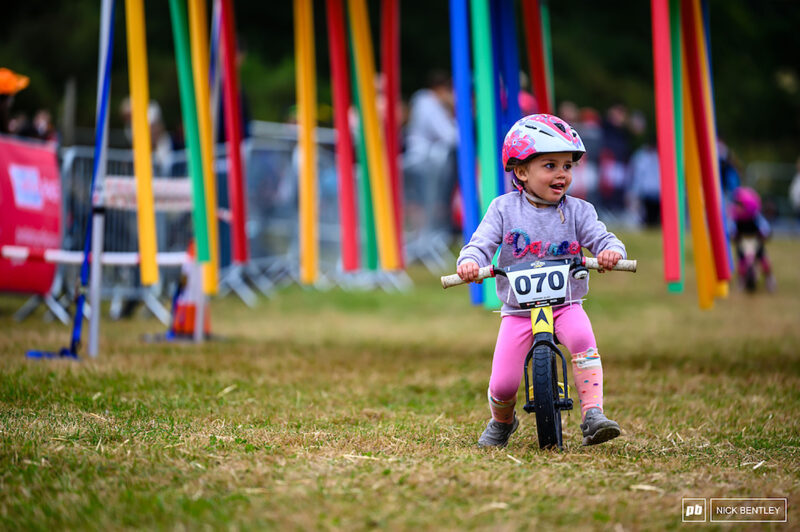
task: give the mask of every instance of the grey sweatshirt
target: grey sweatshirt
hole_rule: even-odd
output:
[[[589,203],[575,197],[565,196],[558,206],[538,208],[528,202],[524,195],[514,191],[494,199],[468,244],[463,247],[457,261],[457,266],[466,261],[473,261],[482,267],[491,264],[498,246],[503,243],[496,265],[505,267],[521,262],[571,257],[582,254],[581,248],[587,248],[596,256],[599,252],[609,249],[619,252],[625,259],[626,251],[624,244],[599,221],[595,208]],[[522,315],[530,312],[521,310],[506,278],[499,275],[496,279],[497,295],[503,303],[501,312]],[[580,301],[588,292],[588,279],[576,280],[570,276],[566,303]]]

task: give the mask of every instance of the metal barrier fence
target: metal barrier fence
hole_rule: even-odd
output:
[[[254,299],[250,286],[268,294],[275,283],[296,281],[299,255],[298,232],[297,125],[254,121],[251,125],[252,137],[243,142],[242,151],[246,172],[245,196],[247,213],[246,230],[251,260],[241,271],[231,261],[231,232],[227,221],[219,221],[222,293],[233,289],[250,304]],[[320,287],[336,284],[346,287],[363,286],[393,289],[407,287],[408,281],[403,274],[391,275],[366,271],[356,275],[343,275],[340,270],[340,239],[337,172],[335,162],[335,130],[319,128],[317,134],[319,252],[321,280]],[[94,150],[87,146],[72,146],[60,150],[64,224],[62,249],[82,252],[91,204],[90,195]],[[102,299],[111,301],[111,318],[126,316],[141,303],[166,324],[170,316],[160,299],[168,302],[181,273],[177,267],[160,266],[160,281],[156,287],[144,288],[139,284],[138,267],[103,267]],[[423,223],[406,233],[408,261],[421,260],[432,270],[441,271],[452,264],[445,230]],[[191,212],[161,211],[156,207],[156,229],[159,252],[185,251],[192,238]],[[134,252],[138,250],[136,212],[109,207],[105,216],[105,251]],[[60,265],[52,291],[66,308],[74,296],[80,269],[76,266]],[[108,149],[106,175],[134,179],[133,155],[130,150]],[[220,144],[215,148],[215,167],[219,208],[223,211],[229,207],[228,199],[226,145]],[[171,153],[170,164],[165,167],[154,165],[154,177],[186,179],[187,163],[185,150]],[[429,212],[435,208],[429,202],[421,204],[421,212]]]
[[[73,146],[61,150],[61,169],[64,227],[62,248],[71,251],[83,251],[88,219],[91,214],[91,203],[90,192],[95,150],[91,147]],[[147,308],[163,322],[169,323],[169,311],[157,300],[174,288],[180,274],[179,268],[161,266],[159,285],[153,288],[142,287],[138,281],[138,267],[128,266],[103,266],[102,298],[111,300],[111,316],[117,318],[128,314],[140,303],[144,303]],[[110,208],[106,210],[104,251],[119,252],[138,252],[136,211]],[[159,251],[185,251],[191,239],[191,216],[189,212],[156,211],[156,228]],[[131,150],[108,149],[106,175],[134,178],[133,157]],[[79,277],[79,266],[60,265],[54,284],[54,292],[71,298],[74,294],[73,284]],[[170,177],[157,174],[153,177]]]
[[[233,289],[248,302],[253,302],[252,287],[268,295],[275,283],[296,281],[299,260],[298,232],[297,125],[253,121],[251,125],[252,136],[242,144],[242,153],[247,174],[245,194],[247,214],[246,230],[251,260],[243,271],[231,262],[231,234],[227,221],[220,221],[219,226],[223,293]],[[450,165],[444,152],[438,158],[428,158],[421,164],[412,157],[406,157],[404,170],[406,210],[405,238],[407,263],[420,261],[434,273],[452,268],[455,259],[450,252],[451,236],[447,220],[441,220],[442,190],[435,173]],[[335,162],[335,131],[319,127],[317,131],[317,149],[321,286],[378,286],[386,289],[401,288],[408,283],[402,277],[370,272],[344,276],[340,270],[340,239],[337,172]],[[72,146],[61,150],[64,231],[62,249],[82,251],[90,208],[90,187],[93,165],[93,147]],[[114,318],[125,316],[141,302],[166,324],[169,314],[159,299],[168,301],[180,275],[179,268],[161,266],[159,286],[141,288],[136,267],[104,267],[102,294],[104,299],[111,300],[111,313]],[[755,162],[748,165],[743,182],[761,192],[767,214],[779,230],[798,231],[800,227],[787,198],[795,165]],[[156,211],[156,227],[159,252],[185,251],[192,237],[191,212]],[[105,251],[135,252],[138,248],[136,212],[108,209],[105,218]],[[67,307],[74,294],[73,284],[78,277],[78,266],[61,265],[52,292]],[[218,202],[221,209],[228,208],[226,145],[217,145],[215,156]],[[133,156],[130,150],[109,149],[107,175],[133,177]],[[186,152],[182,150],[172,153],[170,164],[162,171],[154,164],[154,177],[184,179],[187,174]]]

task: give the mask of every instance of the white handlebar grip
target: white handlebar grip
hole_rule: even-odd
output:
[[[637,272],[637,260],[630,260],[620,259],[614,267],[613,270],[620,271]],[[590,269],[601,269],[596,258],[585,257],[584,262],[584,266]]]
[[[451,287],[460,285],[466,283],[459,276],[458,274],[450,274],[452,275],[442,276],[441,279],[442,287],[445,289]],[[479,269],[478,280],[482,280],[489,277],[493,277],[493,267],[492,265],[486,266]]]

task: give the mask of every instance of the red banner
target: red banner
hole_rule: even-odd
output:
[[[0,137],[0,246],[13,245],[41,249],[61,247],[61,185],[55,147],[52,143],[45,144],[4,137]],[[56,268],[55,264],[11,261],[0,257],[0,291],[46,294],[51,286]]]

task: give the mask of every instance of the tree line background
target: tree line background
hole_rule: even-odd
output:
[[[800,3],[793,0],[710,0],[710,20],[713,79],[719,134],[743,158],[794,161],[800,152]],[[608,2],[550,2],[556,101],[571,100],[581,107],[590,106],[601,112],[617,102],[644,113],[653,129],[653,79],[649,1],[641,0],[619,0]],[[92,0],[6,2],[0,22],[0,64],[31,77],[30,86],[18,94],[13,109],[31,114],[42,107],[52,111],[57,122],[62,118],[66,82],[74,78],[77,90],[76,125],[90,129],[94,124],[100,1]],[[291,2],[238,1],[235,6],[237,32],[246,52],[241,67],[241,79],[253,119],[286,121],[295,102],[292,9]],[[416,89],[423,87],[431,69],[450,69],[448,1],[401,1],[401,74],[403,98],[407,100]],[[148,65],[151,97],[161,104],[167,127],[173,132],[181,127],[173,40],[167,1],[146,2]],[[121,127],[118,105],[128,92],[124,2],[119,0],[116,8],[112,87],[112,127]],[[331,102],[330,80],[324,0],[314,0],[318,102],[323,106]],[[379,1],[370,0],[373,42],[379,44]],[[524,43],[520,38],[520,56],[523,70],[528,71]]]

